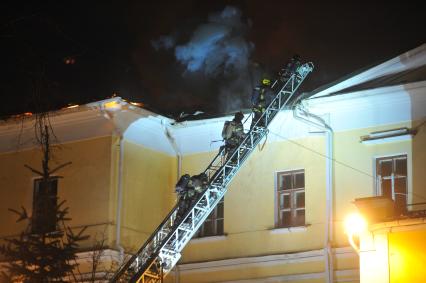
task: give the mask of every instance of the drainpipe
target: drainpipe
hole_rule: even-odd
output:
[[[118,194],[117,200],[116,225],[116,248],[119,250],[120,262],[123,262],[124,258],[124,249],[121,245],[120,240],[121,242],[121,212],[122,208],[123,188],[122,182],[123,178],[123,158],[124,154],[123,141],[123,136],[124,135],[120,134],[119,139],[119,149],[118,172],[117,188]]]
[[[333,282],[333,262],[331,246],[333,238],[333,198],[333,130],[322,118],[309,112],[300,103],[293,109],[293,117],[297,120],[326,132],[326,203],[326,217],[325,238],[324,249],[325,253],[326,282],[331,283]]]
[[[166,126],[164,121],[162,119],[161,122],[165,134],[177,157],[177,180],[175,181],[179,180],[179,179],[182,174],[181,169],[182,171],[182,156],[179,150],[179,148],[173,136]],[[175,283],[179,283],[180,281],[180,273],[179,266],[176,264],[174,268],[174,273]]]
[[[177,164],[178,162],[177,169],[177,179],[178,181],[180,177],[182,174],[181,172],[182,168],[181,170],[182,164],[182,158],[181,154],[176,151],[177,159]]]

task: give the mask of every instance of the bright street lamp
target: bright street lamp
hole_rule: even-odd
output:
[[[350,243],[352,247],[356,250],[357,253],[359,253],[359,248],[355,243],[353,238],[354,236],[358,236],[367,230],[367,223],[365,219],[359,214],[358,213],[354,213],[349,215],[348,215],[345,220],[345,231],[348,236],[349,243]]]

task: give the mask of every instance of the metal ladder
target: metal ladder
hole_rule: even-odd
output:
[[[179,221],[175,224],[178,208],[177,204],[169,213],[136,254],[135,254],[117,270],[110,282],[140,282],[144,283],[163,282],[163,278],[171,271],[181,257],[181,252],[222,198],[227,193],[227,187],[245,161],[268,132],[268,126],[274,118],[287,104],[303,81],[313,69],[313,64],[309,62],[300,66],[292,76],[283,82],[278,79],[272,85],[272,89],[276,91],[276,95],[265,110],[261,117],[254,124],[236,149],[225,157],[225,149],[220,150],[204,172],[208,177],[208,186],[184,216]]]

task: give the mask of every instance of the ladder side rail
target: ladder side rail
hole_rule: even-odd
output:
[[[222,156],[224,149],[219,152],[204,172],[208,172],[209,181],[208,187],[198,199],[191,207],[177,227],[169,231],[176,216],[177,204],[171,211],[156,230],[137,253],[124,265],[119,270],[114,277],[112,282],[125,272],[140,255],[144,256],[143,251],[150,247],[155,252],[150,254],[145,253],[145,261],[142,256],[143,265],[148,265],[148,267],[140,268],[137,274],[144,273],[156,260],[160,252],[172,238],[176,234],[177,242],[179,239],[178,231],[180,229],[190,235],[181,239],[185,240],[172,252],[179,253],[189,241],[223,196],[227,191],[227,186],[258,143],[263,139],[267,132],[267,127],[276,115],[287,103],[308,74],[313,70],[313,63],[306,63],[299,68],[297,73],[301,67],[301,73],[293,74],[290,79],[286,81],[282,88],[268,106],[265,111],[239,145],[234,151],[231,156],[226,158],[225,163]],[[215,181],[220,178],[218,173],[222,173],[222,186],[215,185],[214,200],[209,203],[209,198],[207,194],[212,195],[210,188]],[[199,206],[202,199],[206,199],[207,209],[205,210],[199,209],[201,217],[197,220],[195,216],[195,209]],[[256,124],[264,117],[265,115],[265,130],[258,132]],[[191,214],[192,229],[185,231],[181,226],[186,222]],[[229,166],[231,158],[237,154],[237,166]],[[281,97],[287,93],[290,94],[281,106]],[[284,91],[290,82],[291,91]],[[273,109],[276,99],[278,102],[278,108]],[[300,78],[295,85],[296,75],[300,75]],[[227,174],[226,170],[227,166],[232,169]],[[157,239],[156,235],[166,235]],[[241,148],[248,143],[249,147]],[[213,165],[218,160],[219,165]],[[215,171],[211,168],[220,168]],[[167,230],[161,231],[166,226]],[[216,189],[221,187],[221,191]]]

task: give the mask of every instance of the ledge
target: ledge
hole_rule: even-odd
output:
[[[416,130],[411,130],[405,127],[403,128],[393,129],[389,130],[374,132],[371,133],[365,136],[361,136],[360,141],[363,144],[380,144],[389,142],[393,142],[406,141],[411,140],[414,135],[416,134]]]
[[[389,137],[380,138],[376,139],[362,140],[361,143],[364,144],[370,145],[371,144],[379,144],[391,142],[407,141],[412,139],[413,134],[404,134],[406,135],[402,135]]]
[[[190,240],[190,243],[198,243],[211,242],[225,240],[227,237],[227,235],[218,235],[216,236],[211,236],[196,238],[194,238]]]
[[[272,234],[284,234],[291,233],[302,232],[306,232],[307,230],[307,226],[295,226],[297,227],[279,228],[271,229],[270,232]]]

